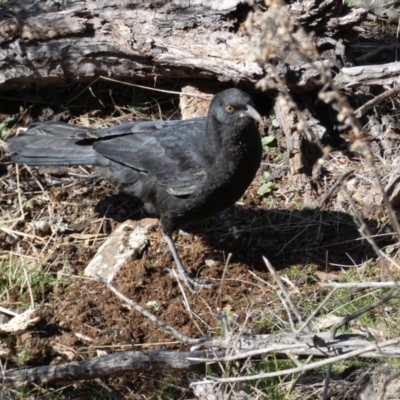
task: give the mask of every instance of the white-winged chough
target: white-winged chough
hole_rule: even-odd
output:
[[[228,89],[215,95],[210,105],[207,117],[187,120],[152,121],[139,121],[97,130],[70,124],[55,122],[37,123],[30,126],[27,131],[10,140],[8,144],[13,162],[35,166],[54,166],[95,165],[97,174],[109,180],[122,191],[141,200],[148,212],[159,216],[162,231],[172,253],[180,274],[190,289],[195,285],[208,286],[206,282],[189,277],[179,257],[171,235],[173,231],[186,223],[204,219],[233,205],[244,193],[254,178],[261,161],[262,153],[261,139],[256,123],[261,121],[261,117],[254,108],[251,97],[239,89]]]

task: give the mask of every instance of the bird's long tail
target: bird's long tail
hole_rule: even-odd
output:
[[[15,137],[8,142],[8,148],[11,153],[11,161],[16,163],[34,166],[52,166],[93,165],[103,165],[108,162],[103,156],[94,150],[92,145],[95,139],[89,137],[92,129],[80,126],[56,122],[48,122],[31,125],[27,131]]]

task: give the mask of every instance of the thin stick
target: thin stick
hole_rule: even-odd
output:
[[[221,304],[222,289],[226,273],[227,267],[230,261],[232,254],[233,253],[229,253],[226,260],[224,267],[223,274],[221,280],[221,282],[219,287],[219,291],[216,303],[218,306],[218,307],[222,309]]]
[[[41,238],[35,235],[33,235],[10,229],[3,227],[0,226],[0,230],[3,231],[9,235],[14,237],[15,238],[18,236],[35,239],[41,242],[43,242],[46,240],[43,238]]]
[[[192,97],[202,98],[207,100],[212,98],[211,97],[214,95],[200,94],[196,94],[180,92],[167,90],[159,89],[151,87],[135,84],[122,81],[114,79],[101,76],[100,79],[113,82],[118,83],[125,85],[153,91],[170,94],[183,95],[187,96]]]
[[[291,309],[296,316],[299,321],[299,322],[303,322],[303,318],[300,312],[297,307],[292,300],[290,295],[286,289],[280,277],[277,273],[275,269],[266,257],[263,256],[263,259],[270,273],[277,283],[280,289],[286,298],[286,299],[289,304]],[[310,330],[307,326],[306,329],[309,333],[311,331]]]
[[[395,297],[399,295],[400,293],[400,289],[397,289],[397,290],[373,303],[360,309],[353,313],[344,317],[341,321],[332,326],[330,330],[331,338],[331,340],[335,338],[337,330],[344,325],[360,316],[361,315],[381,305]]]
[[[88,89],[100,79],[100,77],[98,77],[93,81],[91,82],[83,89],[74,97],[68,101],[67,105],[68,105],[78,98],[78,97]]]
[[[382,46],[376,49],[366,53],[356,59],[357,63],[364,65],[366,60],[367,61],[377,56],[381,53],[386,51],[391,50],[394,48],[396,49],[395,54],[395,59],[397,62],[397,44],[395,45],[391,44],[391,45]],[[396,36],[396,40],[397,42],[397,38]]]
[[[328,364],[325,380],[324,385],[323,400],[327,400],[328,398],[328,392],[330,380],[332,365],[331,363],[329,366]]]
[[[281,293],[283,292],[278,292],[278,296],[280,300],[283,305],[288,316],[289,322],[291,326],[292,331],[295,332],[296,330],[294,324],[289,307],[288,308],[287,302],[286,302],[283,294]]]
[[[62,221],[60,220],[54,228],[52,225],[52,232],[43,248],[40,253],[39,256],[42,256],[47,248],[50,244],[53,239],[54,239],[57,234],[58,229]]]
[[[14,317],[18,315],[19,315],[19,314],[5,308],[1,306],[0,307],[0,312],[3,312],[1,313],[9,315],[13,317]]]
[[[272,353],[285,354],[289,352],[293,355],[301,356],[306,355],[308,350],[309,357],[319,356],[320,357],[329,357],[329,354],[335,355],[339,353],[346,354],[351,349],[359,350],[365,346],[373,343],[365,338],[361,339],[353,339],[346,340],[336,339],[332,341],[327,341],[323,338],[314,334],[314,336],[306,335],[310,338],[303,342],[289,343],[281,344],[273,342],[265,345],[261,348],[245,351],[237,346],[236,353],[232,354],[213,358],[212,362],[223,362],[225,363],[254,357],[265,356]],[[385,358],[400,358],[400,350],[397,348],[390,347],[388,351],[384,353],[380,350],[371,352],[365,357],[381,358],[385,355]],[[199,358],[189,358],[195,361],[206,361],[208,357],[201,357]],[[217,347],[216,343],[206,343],[211,346]],[[228,348],[228,344],[223,346]],[[243,341],[238,345],[243,344]]]
[[[24,167],[30,174],[35,181],[38,186],[39,186],[42,192],[42,194],[47,198],[45,199],[51,200],[49,196],[47,194],[43,186],[32,171],[32,170],[29,166],[25,165],[24,166]],[[18,165],[17,163],[16,168]]]
[[[400,26],[400,20],[399,18],[398,25],[396,35],[396,46],[395,59],[397,63],[398,60],[398,41]]]
[[[340,186],[345,179],[354,173],[353,169],[341,175],[336,181],[330,188],[318,205],[316,211],[317,214],[331,196],[338,186]]]
[[[98,238],[100,234],[100,232],[104,224],[104,222],[108,213],[110,205],[108,204],[105,212],[102,219],[101,220],[99,227],[96,233],[96,235],[92,244],[92,246],[93,248],[96,244]]]
[[[335,289],[354,288],[391,288],[400,287],[400,281],[394,281],[390,282],[363,282],[341,283],[332,282],[326,283],[321,283],[318,285],[322,288],[330,287]]]
[[[176,271],[173,269],[171,269],[171,271],[174,277],[177,282],[181,292],[183,298],[183,302],[186,309],[189,313],[191,316],[192,312],[185,292],[182,286],[179,278],[177,275]]]
[[[19,220],[24,220],[25,212],[24,214],[23,207],[21,194],[21,190],[19,177],[20,173],[19,172],[19,168],[18,164],[14,167],[16,167],[16,173],[17,191],[18,199],[21,215]]]
[[[400,85],[396,85],[393,89],[388,90],[377,96],[373,99],[369,101],[368,101],[356,110],[354,111],[354,115],[358,118],[360,118],[368,111],[372,108],[388,99],[389,99],[396,96],[400,91]]]
[[[24,273],[27,284],[30,297],[31,303],[31,308],[34,309],[35,307],[34,301],[33,294],[31,286],[29,279],[29,277],[25,266],[23,266]]]
[[[309,325],[310,321],[314,318],[319,311],[329,300],[336,292],[339,289],[334,288],[325,298],[312,313],[307,319],[302,326],[298,329],[297,333],[299,334],[305,327]]]

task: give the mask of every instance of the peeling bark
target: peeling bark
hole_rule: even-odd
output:
[[[9,0],[0,7],[0,89],[8,89],[14,85],[44,84],[61,83],[65,81],[90,81],[101,75],[132,80],[154,79],[215,79],[251,85],[263,77],[266,73],[252,58],[253,48],[256,44],[254,37],[260,32],[256,25],[250,34],[243,25],[252,8],[238,0],[223,0],[216,2],[208,0],[160,0],[156,2],[143,0],[121,0],[82,2],[48,0],[41,2]],[[291,4],[291,12],[308,29],[325,32],[319,42],[323,57],[329,68],[339,67],[345,58],[345,48],[340,40],[332,39],[340,30],[349,30],[364,18],[366,11],[355,8],[342,16],[339,0],[330,0],[320,4],[314,1]],[[293,88],[312,89],[318,85],[318,77],[315,68],[290,54],[282,54],[279,63],[279,68]],[[269,11],[265,8],[255,7],[255,13],[262,14]]]
[[[227,2],[232,7],[221,11],[203,6],[197,1],[168,2],[162,7],[156,8],[149,2],[117,0],[84,3],[66,3],[60,10],[56,10],[56,3],[52,2],[46,11],[37,6],[24,7],[17,3],[8,2],[8,11],[0,22],[0,82],[2,89],[15,83],[34,83],[45,84],[69,80],[91,80],[99,75],[135,79],[162,77],[166,79],[179,78],[216,78],[222,81],[255,82],[264,72],[254,61],[249,61],[250,37],[244,30],[236,31],[236,24],[240,23],[239,18],[246,18],[246,12],[236,12],[236,1]]]

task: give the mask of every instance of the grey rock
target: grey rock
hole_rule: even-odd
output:
[[[400,365],[384,364],[385,365],[378,366],[369,370],[361,381],[356,390],[356,394],[355,398],[358,400],[400,400]]]

